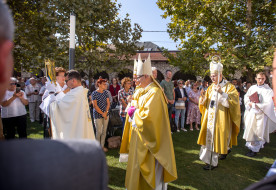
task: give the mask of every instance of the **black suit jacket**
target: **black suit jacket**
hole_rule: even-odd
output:
[[[175,87],[175,101],[178,101],[179,98],[183,98],[179,88],[178,86],[176,89]],[[183,88],[184,92],[184,97],[188,98],[187,92],[186,92],[185,88]]]

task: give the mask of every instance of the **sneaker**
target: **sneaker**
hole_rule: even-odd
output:
[[[35,120],[31,120],[32,124]]]
[[[190,131],[193,131],[193,128],[190,128]]]
[[[180,132],[179,128],[178,130],[177,128],[177,132]]]
[[[184,128],[180,129],[185,132],[186,132],[188,131]]]

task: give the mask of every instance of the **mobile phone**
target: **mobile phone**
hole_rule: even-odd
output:
[[[16,87],[16,93],[19,93],[21,89],[20,87]]]

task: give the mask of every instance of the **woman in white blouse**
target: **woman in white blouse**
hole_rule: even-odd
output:
[[[28,105],[28,101],[25,92],[21,90],[16,88],[17,81],[13,76],[10,80],[10,85],[7,91],[6,92],[5,96],[1,103],[2,106],[1,111],[1,116],[2,118],[5,137],[7,139],[11,139],[15,138],[15,127],[17,127],[17,131],[19,136],[19,138],[27,138],[27,134],[26,130],[27,126],[27,114],[25,106]]]

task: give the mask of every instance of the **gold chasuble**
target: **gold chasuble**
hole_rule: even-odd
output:
[[[240,124],[241,116],[240,112],[239,95],[234,85],[228,82],[222,87],[222,91],[228,95],[229,108],[225,107],[219,103],[217,106],[217,111],[215,123],[215,130],[213,135],[207,135],[208,113],[209,106],[210,104],[213,91],[214,83],[207,89],[205,96],[207,100],[203,104],[199,104],[199,108],[202,115],[201,122],[201,128],[197,144],[206,146],[206,138],[210,143],[212,137],[214,141],[214,146],[212,151],[219,154],[227,154],[228,145],[231,149],[232,145],[237,145],[237,138],[240,128]],[[199,101],[200,103],[202,100],[202,96]]]
[[[128,190],[149,190],[155,189],[156,185],[155,180],[155,167],[157,161],[163,168],[163,181],[167,183],[177,179],[177,175],[174,151],[171,135],[170,126],[166,101],[162,89],[154,82],[139,92],[140,97],[138,99],[137,109],[134,114],[134,118],[136,126],[132,126],[132,132],[130,142],[128,163],[127,168],[125,185]],[[128,129],[131,130],[131,125]]]

